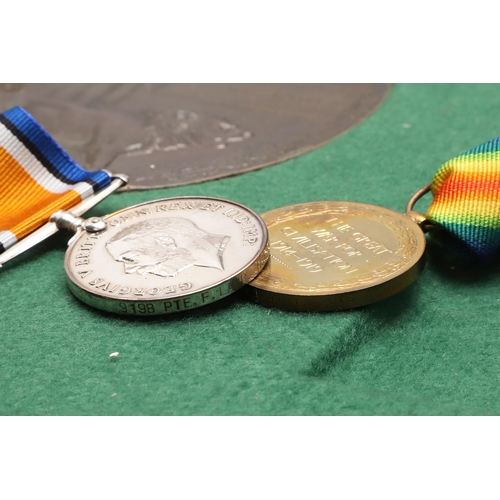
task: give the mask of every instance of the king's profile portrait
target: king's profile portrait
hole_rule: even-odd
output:
[[[193,222],[184,218],[170,217],[146,220],[132,224],[117,233],[106,244],[106,249],[115,261],[123,262],[126,274],[137,273],[141,275],[152,274],[164,277],[172,277],[188,267],[197,266],[223,270],[223,252],[231,237],[207,232],[201,229]]]

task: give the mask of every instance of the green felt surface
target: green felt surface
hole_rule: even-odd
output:
[[[240,415],[338,414],[349,415],[425,415],[500,414],[500,340],[498,322],[500,303],[499,262],[485,269],[463,265],[434,246],[429,244],[428,264],[419,280],[401,294],[363,309],[337,313],[294,313],[266,308],[247,302],[241,293],[202,309],[180,315],[150,319],[123,317],[98,312],[77,301],[66,287],[63,259],[67,237],[59,234],[0,270],[0,415]],[[500,134],[500,85],[396,85],[382,106],[365,122],[320,149],[277,166],[231,178],[183,187],[114,195],[92,210],[91,214],[105,214],[138,202],[178,195],[204,195],[232,199],[261,212],[285,205],[316,200],[347,200],[374,203],[402,212],[411,193],[429,182],[434,172],[445,160]],[[429,197],[416,207],[425,212]],[[117,350],[118,358],[108,357]]]

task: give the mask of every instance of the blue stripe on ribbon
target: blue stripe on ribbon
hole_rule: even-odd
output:
[[[102,170],[88,172],[77,164],[52,138],[38,123],[31,115],[18,105],[0,115],[0,120],[30,151],[50,173],[63,182],[70,185],[80,182],[88,182],[93,188],[94,192],[101,189],[110,183],[111,179],[108,173]]]
[[[500,150],[500,137],[493,139],[477,146],[463,153],[459,158],[463,156],[474,154],[486,153],[490,153],[495,152]]]
[[[490,260],[500,247],[500,228],[484,226],[475,226],[468,224],[459,223],[444,221],[437,222],[433,221],[441,231],[436,231],[432,234],[433,238],[438,241],[444,246],[448,246],[453,247],[454,251],[466,259],[480,260],[486,262]]]

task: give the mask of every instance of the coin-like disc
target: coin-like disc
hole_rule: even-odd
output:
[[[350,202],[325,201],[300,204],[273,210],[261,215],[269,228],[270,248],[270,258],[264,270],[250,283],[249,292],[253,299],[264,305],[299,311],[328,311],[353,308],[372,303],[395,294],[413,283],[424,267],[425,236],[417,224],[404,215],[379,206]]]
[[[145,189],[194,183],[241,173],[276,163],[309,151],[351,128],[371,114],[388,94],[390,84],[359,84],[25,84],[0,84],[0,108],[5,110],[17,104],[25,107],[75,160],[88,170],[106,168],[113,172],[127,174],[130,180],[125,189]]]
[[[254,278],[264,266],[268,258],[268,231],[260,216],[244,206],[227,200],[204,197],[178,197],[153,201],[133,206],[104,217],[107,224],[106,230],[93,233],[83,231],[72,243],[66,254],[65,265],[71,291],[84,302],[99,309],[120,314],[151,315],[166,314],[191,309],[211,303],[229,295]]]

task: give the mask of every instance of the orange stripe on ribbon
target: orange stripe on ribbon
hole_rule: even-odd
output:
[[[3,202],[0,206],[0,230],[9,230],[19,239],[25,236],[47,221],[55,211],[69,209],[81,200],[80,194],[70,189],[66,192],[61,194],[54,194],[39,185],[4,148],[0,146],[0,178],[4,179],[0,185],[0,198]]]

